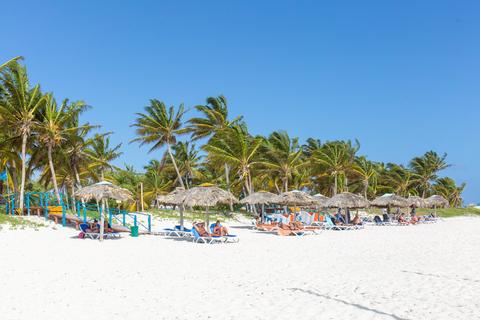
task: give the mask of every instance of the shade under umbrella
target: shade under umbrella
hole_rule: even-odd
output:
[[[426,199],[423,198],[418,196],[409,196],[408,201],[410,206],[414,206],[416,208],[427,208],[428,206]]]
[[[199,206],[207,208],[220,204],[229,204],[233,202],[236,203],[238,201],[234,195],[227,191],[217,187],[208,186],[204,187],[200,186],[201,187],[195,187],[185,191],[180,198],[184,197],[183,198],[183,205],[191,207],[195,206]],[[207,211],[206,212],[205,217],[207,225],[209,223],[209,219]]]
[[[383,208],[389,207],[408,208],[410,205],[407,199],[397,195],[393,194],[385,194],[385,195],[378,197],[374,200],[371,203],[372,206]]]
[[[100,215],[100,236],[99,240],[103,242],[104,228],[104,220],[105,204],[107,199],[112,199],[122,201],[126,201],[132,199],[132,194],[129,190],[116,186],[109,182],[104,181],[82,188],[75,192],[74,196],[78,198],[82,198],[86,200],[94,199],[98,202],[101,201],[101,205],[102,211]]]
[[[281,205],[304,206],[316,205],[319,201],[312,196],[302,191],[294,190],[295,191],[285,192],[280,194],[274,202]]]
[[[354,194],[348,192],[344,192],[336,195],[326,201],[326,206],[332,208],[346,208],[351,209],[366,208],[370,205],[369,201],[362,196]]]

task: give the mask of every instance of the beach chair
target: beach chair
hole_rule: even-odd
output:
[[[84,235],[84,238],[89,238],[94,240],[99,239],[100,235],[99,233],[86,232],[89,227],[90,226],[86,223],[81,223],[79,227],[81,231]]]
[[[196,243],[214,244],[215,243],[225,243],[226,241],[227,240],[223,237],[211,236],[206,237],[202,237],[195,228],[192,228],[191,231],[192,236],[192,241]]]
[[[324,225],[324,229],[327,230],[347,231],[352,230],[356,230],[358,229],[357,226],[351,225],[335,225],[331,219],[332,218],[328,215],[325,216],[326,220]]]
[[[188,238],[192,236],[192,230],[187,228],[183,228],[179,225],[178,225],[173,228],[167,228],[163,229],[163,234],[167,236],[175,237]]]
[[[226,241],[227,242],[234,243],[238,243],[240,239],[239,238],[237,235],[225,235],[221,237],[224,237]],[[213,233],[215,225],[215,223],[214,223],[210,225],[210,229],[211,233]]]

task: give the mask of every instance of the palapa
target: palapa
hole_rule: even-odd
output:
[[[97,202],[101,201],[100,228],[100,235],[99,240],[103,242],[104,230],[104,216],[106,204],[106,199],[113,199],[121,201],[126,201],[132,199],[132,194],[129,190],[116,186],[109,182],[104,181],[79,189],[74,195],[75,197],[80,198],[87,200],[95,199]]]
[[[428,207],[433,208],[444,208],[449,206],[449,204],[448,200],[443,197],[439,195],[434,195],[426,199],[426,203]]]
[[[423,198],[418,196],[409,196],[408,201],[410,206],[414,206],[416,208],[427,208],[428,206],[426,199]]]
[[[329,199],[329,198],[321,194],[317,194],[312,197],[317,201],[317,206],[322,207],[326,207],[326,203]]]
[[[312,196],[304,192],[296,190],[293,191],[287,192],[285,192],[280,194],[275,201],[275,203],[282,205],[303,206],[305,206],[316,205],[319,201]]]
[[[246,197],[240,201],[241,204],[262,205],[266,205],[274,203],[277,199],[278,195],[268,192],[263,191],[259,191],[252,194]]]
[[[372,206],[383,208],[390,207],[407,208],[411,205],[410,204],[407,199],[397,195],[393,194],[385,194],[385,195],[378,197],[374,200],[371,203]]]
[[[362,196],[354,194],[348,192],[344,192],[336,195],[326,201],[326,206],[332,208],[347,208],[352,209],[365,208],[370,205],[369,201]]]

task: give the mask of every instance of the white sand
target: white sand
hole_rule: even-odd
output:
[[[296,319],[480,319],[480,218],[457,218],[433,225],[406,227],[371,227],[364,230],[351,232],[325,232],[319,236],[300,238],[285,238],[244,229],[232,228],[242,238],[239,244],[209,246],[151,236],[100,242],[72,238],[77,232],[69,228],[9,231],[4,229],[0,234],[0,319]]]

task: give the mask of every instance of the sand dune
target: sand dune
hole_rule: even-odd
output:
[[[438,224],[409,227],[372,227],[352,232],[325,232],[318,236],[299,238],[283,238],[246,229],[239,225],[230,228],[242,238],[239,244],[209,246],[151,236],[99,242],[75,239],[76,231],[69,228],[12,231],[3,229],[0,234],[0,314],[2,319],[210,319],[478,319],[480,312],[480,276],[478,268],[480,264],[480,218],[455,218]]]

